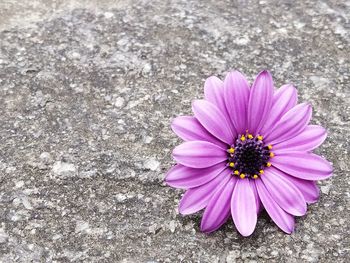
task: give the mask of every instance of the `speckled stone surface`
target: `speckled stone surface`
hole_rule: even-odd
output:
[[[350,1],[237,1],[152,1],[44,0],[28,1],[0,1],[0,258],[1,262],[349,262],[350,198],[349,188],[350,158],[350,81]],[[236,68],[252,78],[262,69],[269,69],[273,74],[276,87],[291,81],[297,86],[300,101],[310,101],[314,108],[313,122],[327,127],[330,137],[316,152],[333,162],[335,170],[332,179],[320,182],[321,197],[318,203],[310,206],[307,215],[296,220],[296,231],[291,236],[282,233],[264,213],[260,216],[255,233],[250,238],[243,238],[236,231],[231,220],[218,231],[210,235],[199,232],[200,214],[184,217],[177,214],[177,205],[183,191],[166,187],[163,181],[165,172],[173,163],[171,149],[180,142],[171,131],[169,125],[174,116],[191,113],[191,99],[203,97],[203,81],[210,75],[223,76],[228,70]]]

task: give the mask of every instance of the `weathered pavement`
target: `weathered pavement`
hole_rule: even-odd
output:
[[[0,3],[0,257],[1,262],[295,262],[350,262],[349,226],[350,212],[349,199],[350,65],[349,61],[350,3],[342,1],[284,1],[239,1],[235,3],[228,1],[150,1],[46,0],[28,1],[14,0]],[[166,187],[163,182],[164,174],[173,163],[170,155],[172,148],[180,142],[171,131],[169,125],[174,116],[191,113],[191,99],[202,98],[204,79],[213,74],[221,76],[235,67],[251,78],[262,69],[271,69],[277,87],[290,81],[298,87],[299,101],[310,101],[314,107],[313,122],[328,127],[328,140],[316,151],[334,163],[334,177],[320,183],[321,197],[318,203],[310,206],[307,215],[296,220],[296,232],[285,236],[264,213],[259,219],[255,233],[250,238],[242,238],[236,231],[231,221],[210,236],[199,232],[200,214],[184,217],[177,215],[177,205],[183,191]]]

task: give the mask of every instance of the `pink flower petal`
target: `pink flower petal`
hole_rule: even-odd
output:
[[[222,147],[227,147],[225,143],[222,142],[210,134],[199,122],[195,117],[189,116],[182,116],[175,118],[172,122],[171,127],[174,132],[181,138],[185,141],[195,141],[193,140],[202,141],[206,141],[211,142]]]
[[[263,207],[259,196],[257,190],[254,180],[249,180],[254,193],[254,197],[256,202],[256,210],[257,216],[263,209]]]
[[[331,165],[328,161],[321,157],[317,155],[311,153],[297,152],[288,152],[284,153],[281,153],[272,158],[270,161],[273,166],[290,175],[301,179],[310,180],[322,180],[327,178],[331,176],[333,169]]]
[[[322,127],[317,125],[308,125],[304,130],[296,136],[282,142],[275,144],[273,147],[275,153],[283,152],[288,151],[311,151],[321,145],[326,138],[327,134],[326,130]]]
[[[249,84],[244,75],[237,71],[233,71],[228,73],[226,77],[224,82],[224,86],[225,100],[226,108],[230,117],[230,118],[234,125],[238,134],[244,133],[247,128],[247,108],[249,97]]]
[[[320,192],[319,189],[314,181],[310,181],[301,179],[285,174],[285,178],[294,184],[300,191],[303,195],[306,202],[309,204],[317,202],[319,197]]]
[[[282,117],[278,123],[274,127],[270,134],[264,137],[266,142],[272,144],[276,144],[291,138],[295,136],[305,129],[309,122],[311,118],[312,113],[312,109],[310,105],[305,103],[301,103],[294,107],[285,114]]]
[[[176,161],[182,165],[194,168],[204,168],[212,166],[226,160],[227,158],[227,152],[223,149],[216,145],[212,143],[203,141],[188,141],[190,142],[185,142],[176,147],[173,151],[173,156]]]
[[[294,217],[290,214],[284,211],[274,200],[266,188],[264,184],[261,180],[256,180],[255,183],[257,187],[258,193],[260,197],[262,203],[265,209],[271,218],[276,224],[277,226],[285,232],[289,234],[293,232],[294,228]]]
[[[201,231],[208,233],[216,230],[226,221],[224,221],[227,217],[230,212],[230,201],[233,189],[237,180],[236,177],[231,177],[229,182],[224,182],[218,187],[216,192],[212,196],[205,210],[201,223]]]
[[[264,135],[268,135],[272,129],[285,113],[295,106],[297,101],[297,90],[291,85],[283,85],[281,88],[276,91],[273,98],[273,102],[271,110],[269,115],[265,123],[264,123],[260,133]]]
[[[257,221],[257,212],[255,196],[252,188],[250,184],[249,179],[238,179],[233,191],[231,202],[231,211],[233,220],[235,225],[237,229],[243,236],[247,236],[251,235],[254,231]]]
[[[222,110],[226,110],[223,103],[224,101],[224,86],[223,81],[216,77],[217,76],[212,76],[208,78],[207,78],[205,82],[204,89],[205,99],[217,106],[218,108]]]
[[[201,210],[206,207],[212,195],[216,191],[220,184],[227,184],[231,178],[231,169],[226,169],[217,176],[212,180],[207,183],[202,185],[198,187],[192,188],[186,191],[180,202],[179,207],[179,212],[184,215],[195,213]]]
[[[272,197],[280,207],[290,214],[297,216],[301,216],[305,214],[307,210],[306,203],[302,194],[296,186],[285,178],[285,174],[282,172],[272,167],[265,169],[265,173],[261,176],[261,180],[262,180],[266,188]]]
[[[173,187],[178,188],[185,188],[183,189],[193,188],[204,184],[210,181],[223,171],[226,167],[225,163],[220,163],[215,165],[208,168],[201,168],[199,169],[187,167],[179,164],[171,168],[168,172],[165,180],[167,184]]]
[[[225,116],[233,134],[235,135],[236,134],[235,129],[227,111],[225,104],[224,84],[223,81],[218,78],[214,76],[210,76],[205,82],[204,89],[205,99],[210,102],[214,104],[223,114]]]
[[[269,115],[272,103],[274,88],[273,82],[271,74],[267,71],[262,71],[256,78],[252,86],[250,93],[248,105],[248,128],[249,132],[254,134],[258,134],[262,126],[266,120]]]
[[[222,112],[213,104],[207,101],[203,100],[195,100],[193,103],[192,108],[195,116],[198,120],[206,129],[208,131],[217,138],[224,142],[228,144],[232,144],[235,136],[232,132],[228,121]]]

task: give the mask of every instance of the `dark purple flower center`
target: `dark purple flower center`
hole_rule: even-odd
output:
[[[237,138],[235,144],[233,145],[227,150],[228,154],[228,161],[227,165],[232,169],[234,175],[236,175],[243,179],[247,177],[257,179],[259,175],[263,173],[266,166],[268,167],[272,165],[268,162],[269,158],[273,156],[273,153],[269,150],[273,147],[270,145],[265,145],[263,141],[263,137],[258,135],[254,137],[254,136],[250,134],[245,134],[247,135],[242,135]]]

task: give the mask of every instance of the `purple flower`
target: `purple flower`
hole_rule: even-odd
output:
[[[224,81],[212,76],[205,81],[205,100],[195,100],[192,105],[194,116],[183,116],[175,118],[172,123],[172,129],[185,142],[173,149],[173,156],[177,163],[166,175],[166,183],[173,187],[186,189],[179,206],[179,212],[184,215],[194,213],[205,208],[201,223],[201,231],[206,232],[216,231],[231,216],[238,231],[244,236],[252,235],[257,222],[257,216],[261,210],[265,209],[273,221],[286,233],[291,233],[294,229],[294,216],[304,216],[307,210],[307,204],[316,202],[319,196],[319,190],[314,181],[325,179],[332,175],[332,165],[327,161],[311,152],[326,139],[326,130],[321,126],[309,124],[312,113],[311,105],[306,103],[297,104],[297,90],[291,85],[284,85],[275,91],[271,74],[267,71],[260,72],[251,87],[245,77],[238,70],[228,73]]]

